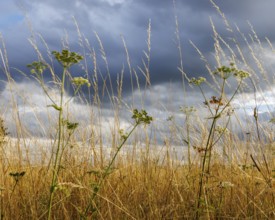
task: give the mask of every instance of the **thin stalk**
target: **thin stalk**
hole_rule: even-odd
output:
[[[74,91],[73,95],[68,99],[64,105],[66,106],[76,95],[80,90],[81,86],[80,84],[79,87],[78,85]]]
[[[111,169],[118,154],[125,143],[140,123],[141,122],[137,121],[133,128],[131,130],[125,138],[123,138],[123,140],[121,144],[118,147],[112,159],[109,163],[109,164],[105,169],[104,173],[103,173],[99,182],[97,185],[97,189],[93,191],[93,193],[91,197],[88,205],[85,210],[84,215],[80,217],[86,219],[90,208],[92,207],[92,204],[94,200],[97,196],[100,189],[101,189],[104,182],[104,181],[108,175]]]
[[[211,156],[212,149],[214,145],[213,143],[211,144],[209,143],[213,142],[214,135],[213,131],[214,132],[216,124],[217,119],[220,117],[225,110],[230,104],[233,99],[237,93],[242,83],[242,80],[241,80],[238,85],[235,91],[227,103],[221,110],[219,113],[220,107],[221,105],[219,104],[215,112],[211,126],[208,137],[206,145],[205,152],[203,158],[201,173],[200,177],[199,186],[198,201],[196,213],[196,219],[199,219],[199,210],[201,203],[200,199],[201,200],[203,184],[203,179],[205,171],[206,159],[208,157],[209,157],[207,167],[207,173],[209,173],[210,172]],[[220,95],[221,99],[224,93],[225,83],[226,79],[224,77],[223,83],[221,89],[221,97]]]
[[[208,149],[208,148],[210,141],[214,128],[217,119],[218,118],[214,117],[211,126],[210,131],[208,137],[206,146],[205,151],[203,158],[202,167],[200,177],[199,185],[198,202],[197,206],[196,215],[195,219],[199,219],[199,211],[201,203],[202,190],[203,186],[203,180],[205,168],[207,155]]]
[[[205,104],[206,103],[208,103],[206,96],[205,95],[203,91],[201,86],[199,84],[198,88],[199,86],[200,91],[203,96]],[[214,113],[212,111],[212,110],[209,105],[210,104],[207,104],[207,107],[213,117]]]
[[[260,132],[259,128],[258,117],[258,112],[257,105],[254,109],[254,117],[256,125],[257,132],[257,136],[260,143],[260,148],[261,152],[264,162],[267,172],[270,178],[270,176],[271,176],[269,168],[265,154],[262,147]],[[270,184],[269,181],[266,183]]]
[[[189,122],[189,118],[187,117],[190,117],[186,115],[186,130],[187,134],[188,154],[188,162],[189,172],[191,169],[191,153],[190,138],[190,131]]]
[[[197,206],[196,215],[195,219],[199,219],[199,211],[201,203],[202,190],[203,186],[203,179],[205,170],[206,160],[206,159],[209,155],[209,159],[208,166],[209,168],[210,160],[211,151],[212,149],[210,143],[213,138],[216,122],[219,117],[220,117],[221,113],[221,112],[219,113],[220,104],[218,104],[218,106],[213,117],[211,118],[213,118],[212,122],[208,136],[204,154],[203,159],[200,177],[199,186],[198,201]],[[220,97],[222,98],[224,92],[225,82],[227,80],[223,79],[223,81],[221,89],[221,95]]]
[[[223,136],[224,136],[226,129],[224,129],[215,141],[213,142],[212,147],[217,144],[217,143],[222,137]],[[228,126],[230,121],[230,118],[229,118],[226,123],[225,128],[229,127]]]
[[[67,69],[64,67],[62,75],[61,87],[60,96],[60,104],[58,124],[58,137],[57,150],[55,154],[55,158],[53,170],[53,174],[50,189],[50,196],[48,206],[48,215],[47,219],[50,220],[51,218],[52,204],[54,196],[55,188],[57,183],[59,168],[59,154],[61,148],[62,148],[61,144],[62,145],[63,119],[63,103],[64,91],[65,77]]]
[[[221,110],[218,114],[219,115],[217,115],[217,111],[215,115],[220,116],[222,115],[222,114],[225,110],[230,104],[233,99],[237,93],[237,92],[239,89],[242,83],[242,80],[241,80],[233,94],[227,103]],[[211,171],[210,170],[210,165],[211,157],[212,149],[214,145],[213,143],[211,145],[210,143],[209,150],[209,154],[208,167],[207,172]],[[222,90],[222,94],[224,93],[225,79],[223,85]],[[217,106],[220,107],[220,106],[221,105]],[[211,140],[213,141],[213,139]]]

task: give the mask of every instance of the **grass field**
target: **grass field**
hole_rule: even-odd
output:
[[[140,84],[140,76],[132,66],[125,41],[122,39],[125,51],[129,73],[125,70],[118,74],[117,81],[111,83],[111,74],[108,67],[108,59],[99,36],[95,34],[100,47],[99,54],[103,60],[107,71],[106,76],[99,71],[98,62],[95,49],[89,46],[79,30],[80,52],[71,52],[66,45],[59,51],[50,51],[46,54],[42,54],[35,42],[31,41],[39,59],[28,65],[30,72],[26,73],[18,72],[23,75],[31,88],[39,88],[37,95],[43,99],[39,105],[35,102],[38,97],[24,91],[12,77],[3,40],[0,48],[1,56],[1,68],[7,79],[5,85],[10,94],[9,109],[1,104],[0,139],[0,209],[1,219],[174,219],[275,219],[275,162],[273,106],[269,106],[269,100],[273,95],[273,76],[261,57],[267,51],[274,52],[271,43],[267,38],[262,42],[251,26],[250,40],[237,28],[232,28],[217,7],[217,13],[223,16],[226,27],[234,38],[223,39],[212,24],[214,38],[215,64],[207,61],[199,49],[191,42],[209,71],[207,76],[193,78],[184,72],[181,61],[178,68],[183,77],[182,99],[200,93],[201,101],[193,107],[186,103],[171,110],[171,103],[158,103],[164,110],[150,112],[148,101],[153,102],[149,97],[156,89],[150,80],[150,45],[151,23],[149,22],[147,32],[148,36],[143,65],[139,70],[144,78],[144,85]],[[35,125],[28,128],[24,122],[24,114],[20,115],[18,99],[31,110],[33,116],[29,118]],[[130,73],[132,96],[123,96],[123,76]],[[72,70],[74,65],[82,67],[84,75],[75,77]],[[179,36],[180,30],[175,19],[180,61],[182,58]],[[262,115],[258,102],[265,103],[267,110]],[[12,121],[13,132],[7,130],[5,123]],[[246,42],[246,49],[239,48],[239,40]],[[94,67],[92,71],[82,63],[90,62]],[[105,83],[102,88],[98,83],[103,77]],[[81,51],[89,51],[89,56],[82,55]],[[47,121],[39,110],[46,112]],[[108,104],[102,98],[109,99]],[[243,103],[250,104],[250,109]]]

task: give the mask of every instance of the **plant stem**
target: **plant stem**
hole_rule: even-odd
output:
[[[217,119],[218,119],[225,110],[230,104],[233,99],[237,93],[242,83],[242,80],[241,80],[238,85],[236,89],[231,97],[224,107],[220,110],[221,105],[219,103],[215,112],[211,126],[208,137],[206,145],[205,152],[203,158],[201,173],[200,177],[199,186],[198,201],[196,213],[196,219],[199,219],[199,210],[201,203],[200,199],[201,200],[203,184],[203,179],[205,171],[206,159],[208,157],[209,157],[207,167],[207,171],[208,175],[210,171],[211,157],[212,149],[214,145],[216,142],[213,143],[214,133]],[[222,99],[223,95],[224,95],[225,83],[226,79],[223,79],[223,83],[222,83],[220,99]]]
[[[96,197],[97,197],[98,193],[102,186],[111,169],[118,154],[125,143],[140,123],[141,122],[137,121],[133,128],[131,130],[128,134],[123,140],[122,142],[118,147],[112,159],[109,163],[109,164],[105,169],[104,173],[103,173],[99,182],[97,185],[97,190],[94,190],[94,191],[91,197],[88,205],[85,210],[84,215],[80,218],[82,218],[86,219],[90,208],[92,207],[92,204]]]
[[[218,106],[214,114],[208,137],[206,145],[204,154],[203,159],[200,177],[199,186],[198,201],[197,206],[196,215],[195,219],[199,219],[199,211],[201,203],[202,190],[203,186],[203,179],[205,172],[206,158],[209,157],[208,162],[208,171],[209,173],[210,165],[210,160],[212,147],[211,146],[212,141],[214,133],[216,122],[219,117],[222,114],[219,111],[221,105],[219,103]],[[223,79],[223,83],[222,83],[220,99],[221,99],[224,93],[225,81],[227,80]]]
[[[59,154],[61,148],[62,148],[61,144],[62,145],[63,119],[63,103],[64,91],[65,77],[67,69],[64,67],[62,75],[62,78],[60,92],[60,106],[58,122],[58,138],[57,149],[55,154],[55,158],[53,170],[53,174],[50,189],[50,196],[48,206],[48,215],[47,219],[49,220],[51,219],[52,201],[53,203],[54,194],[57,183],[58,176],[60,163]]]
[[[191,149],[189,148],[191,148],[190,143],[190,132],[189,128],[190,130],[189,123],[189,118],[187,117],[190,117],[186,115],[186,126],[187,134],[188,150],[188,162],[189,172],[191,169],[191,151],[190,153]]]

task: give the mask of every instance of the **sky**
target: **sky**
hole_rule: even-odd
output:
[[[134,92],[131,88],[130,75],[123,39],[127,47],[131,64],[132,71],[135,71],[140,80],[140,85],[145,84],[146,79],[142,73],[144,69],[142,61],[148,62],[144,53],[148,53],[148,30],[150,26],[150,73],[151,87],[141,103],[145,103],[145,108],[161,121],[172,114],[177,114],[181,105],[195,105],[204,101],[198,90],[185,86],[189,95],[184,95],[182,84],[182,74],[179,70],[180,65],[179,44],[182,52],[183,71],[189,78],[203,76],[212,84],[211,78],[205,66],[205,62],[194,47],[198,48],[213,71],[218,66],[215,53],[213,25],[223,40],[237,53],[237,45],[245,53],[246,64],[237,56],[239,66],[247,71],[253,69],[257,87],[258,105],[262,106],[261,111],[265,113],[274,106],[273,90],[269,89],[272,85],[274,66],[274,53],[268,44],[275,42],[274,25],[275,15],[273,11],[275,7],[275,2],[271,0],[260,1],[256,0],[214,0],[215,3],[223,14],[219,13],[213,2],[206,0],[95,0],[46,0],[42,1],[20,0],[1,0],[0,5],[0,32],[5,45],[11,74],[14,80],[15,96],[10,95],[10,88],[3,70],[4,64],[0,61],[1,97],[2,115],[9,119],[8,126],[12,134],[16,133],[16,125],[12,123],[15,116],[8,110],[12,104],[11,100],[15,97],[22,120],[34,135],[43,135],[41,130],[37,133],[38,121],[46,121],[50,110],[42,107],[47,105],[48,100],[43,96],[43,92],[31,77],[26,67],[27,64],[37,60],[37,54],[29,40],[35,41],[41,53],[47,61],[47,46],[50,51],[62,49],[64,42],[68,42],[70,49],[80,53],[88,58],[91,54],[87,48],[83,49],[80,44],[78,29],[84,42],[89,41],[90,48],[94,49],[97,55],[98,69],[105,79],[107,72],[105,61],[101,56],[97,35],[104,48],[112,83],[115,87],[118,75],[124,69],[123,95],[125,103],[131,103],[132,99],[139,100],[141,95],[145,93],[142,86],[140,94],[137,90],[138,84],[134,84]],[[254,104],[252,89],[245,89],[245,96],[239,96],[235,101],[238,106],[243,106],[242,100],[250,99],[248,110],[251,116]],[[231,53],[226,44],[221,44],[225,53],[220,62],[227,65],[232,57]],[[106,98],[103,106],[107,119],[111,121],[110,104]],[[93,108],[93,106],[82,105],[74,100],[72,104],[78,114],[78,109]],[[91,78],[94,68],[92,59],[88,59],[87,68]],[[214,91],[205,86],[205,91],[208,97],[216,95]],[[81,75],[82,69],[76,67],[73,74]],[[251,49],[260,57],[258,61],[252,56]],[[226,16],[229,26],[225,22],[222,15]],[[84,116],[79,116],[79,120],[86,120]],[[268,99],[263,99],[264,94],[268,94]],[[251,30],[252,25],[258,37]],[[236,45],[232,40],[233,38],[238,40]],[[103,88],[103,81],[98,84]],[[228,88],[229,95],[233,88]],[[25,97],[34,96],[31,100]],[[179,31],[179,41],[176,35]],[[3,44],[0,49],[4,52]],[[176,28],[176,19],[179,24]],[[142,105],[137,103],[137,108]],[[271,83],[267,87],[266,82]],[[46,47],[43,42],[48,43]],[[18,69],[24,73],[19,73]],[[262,77],[266,73],[266,78]],[[58,93],[53,89],[53,93]]]

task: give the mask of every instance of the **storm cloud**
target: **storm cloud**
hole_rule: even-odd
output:
[[[24,68],[27,63],[32,62],[35,57],[35,53],[28,41],[32,34],[39,33],[45,40],[51,50],[60,50],[62,46],[61,41],[68,37],[71,49],[82,52],[79,46],[78,35],[73,17],[74,17],[83,36],[88,39],[92,48],[100,49],[94,33],[96,31],[102,42],[109,62],[111,75],[115,78],[117,73],[121,71],[122,65],[126,65],[126,59],[121,36],[125,39],[133,67],[142,66],[141,60],[145,58],[143,52],[147,50],[147,30],[150,19],[151,25],[151,60],[150,69],[151,79],[153,84],[180,80],[181,75],[177,69],[179,65],[179,55],[177,50],[175,17],[176,15],[179,23],[180,38],[183,54],[183,63],[184,71],[190,76],[201,73],[205,70],[199,56],[189,41],[190,39],[201,50],[206,57],[210,57],[214,50],[213,32],[210,21],[210,17],[221,36],[227,36],[231,37],[226,28],[223,20],[211,2],[198,0],[190,1],[186,0],[178,1],[151,1],[117,0],[69,1],[25,1],[1,1],[0,6],[0,30],[4,38],[9,56],[10,65],[17,68]],[[275,37],[271,31],[273,26],[272,9],[275,3],[270,0],[264,2],[247,0],[241,1],[215,1],[232,25],[237,24],[243,32],[250,29],[246,22],[250,20],[260,37],[268,36],[272,42]],[[38,41],[40,49],[45,56],[45,48]]]

